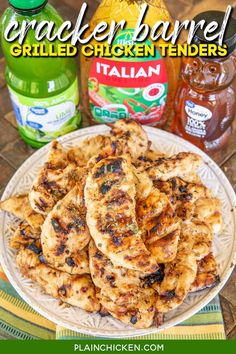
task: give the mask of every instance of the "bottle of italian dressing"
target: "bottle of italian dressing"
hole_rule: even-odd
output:
[[[11,21],[18,21],[21,25],[23,21],[51,21],[55,22],[55,29],[59,28],[63,21],[57,12],[51,5],[47,4],[47,0],[9,0],[10,7],[6,10],[2,16],[0,24],[0,35],[2,48],[6,61],[6,70],[5,75],[16,118],[19,133],[24,141],[36,148],[40,147],[54,139],[78,128],[81,120],[80,114],[77,108],[79,102],[77,72],[76,64],[74,58],[58,57],[43,57],[23,56],[15,57],[11,55],[11,47],[13,43],[6,41],[4,34],[7,27]],[[29,29],[25,43],[31,47],[40,43],[36,41],[34,31]],[[47,49],[50,43],[45,38],[41,43]],[[17,32],[16,29],[13,34]]]
[[[148,56],[138,56],[136,51],[134,51],[134,56],[114,56],[109,57],[101,54],[98,56],[87,57],[81,54],[82,88],[82,98],[83,110],[92,123],[103,123],[112,122],[122,118],[132,118],[144,124],[161,127],[165,124],[172,106],[177,85],[179,62],[176,58],[162,57],[158,48],[158,44],[166,43],[160,38],[156,44],[156,48],[153,53],[144,53]],[[123,46],[133,44],[135,45],[146,44],[150,49],[153,45],[149,37],[143,42],[133,42],[133,35],[137,22],[139,16],[144,6],[149,5],[144,22],[152,28],[157,21],[171,21],[170,16],[162,0],[103,0],[98,8],[91,21],[90,26],[91,31],[101,21],[106,21],[109,25],[112,20],[119,21],[126,20],[126,24],[125,29],[119,29],[113,42],[113,46],[118,44]],[[99,43],[94,41],[89,44],[95,45]]]

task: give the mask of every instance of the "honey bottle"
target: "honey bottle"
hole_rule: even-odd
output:
[[[207,57],[184,58],[182,63],[181,74],[181,80],[177,92],[175,102],[175,115],[172,126],[172,131],[178,135],[191,142],[205,151],[210,153],[222,148],[228,141],[232,132],[232,124],[236,110],[236,99],[235,90],[232,83],[236,73],[236,35],[235,31],[236,25],[236,20],[231,18],[227,27],[224,38],[224,43],[228,48],[228,52],[226,57]],[[215,19],[221,27],[224,16],[224,13],[219,11],[207,11],[196,16],[193,20],[198,21],[204,19],[208,23]],[[194,44],[206,43],[202,30],[198,30],[194,38]]]
[[[125,56],[119,57],[93,57],[89,58],[81,54],[81,58],[82,106],[84,114],[89,118],[91,124],[113,122],[121,118],[133,118],[144,124],[161,127],[165,124],[174,101],[177,84],[179,68],[179,59],[168,57],[162,57],[158,48],[158,44],[166,43],[160,38],[156,44],[157,48],[154,56],[142,57],[129,57]],[[126,26],[123,30],[119,29],[112,44],[132,44],[133,35],[140,13],[145,5],[148,4],[148,9],[146,13],[144,22],[152,28],[157,21],[171,21],[169,13],[162,0],[103,0],[92,18],[90,25],[90,32],[101,21],[106,21],[109,26],[112,20],[119,21],[126,20]],[[149,37],[145,42],[147,44],[153,43]],[[94,40],[90,44],[97,44]]]

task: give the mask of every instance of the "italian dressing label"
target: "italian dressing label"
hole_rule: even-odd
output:
[[[113,122],[118,119],[125,118],[132,118],[137,120],[144,124],[154,124],[160,120],[166,104],[168,86],[166,69],[164,61],[156,49],[155,57],[124,57],[108,59],[102,58],[95,58],[91,68],[88,84],[88,89],[90,105],[93,117],[99,122]],[[133,30],[129,29],[120,32],[115,39],[114,44],[130,45],[132,43]]]
[[[23,134],[31,139],[43,142],[48,142],[77,128],[81,120],[80,115],[76,108],[79,102],[78,85],[77,78],[70,87],[61,94],[47,98],[37,99],[24,96],[9,88],[10,95],[15,113],[18,127],[23,133]]]
[[[187,119],[185,127],[185,131],[192,136],[201,137],[201,138],[206,136],[206,129],[207,121],[209,121],[210,120],[212,116],[212,112],[207,108],[200,105],[196,104],[190,100],[186,100],[188,101],[185,101],[185,112],[187,116]]]

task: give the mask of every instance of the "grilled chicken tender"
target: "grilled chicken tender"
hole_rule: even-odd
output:
[[[167,196],[171,204],[175,209],[178,216],[183,220],[189,220],[193,218],[197,219],[209,225],[215,234],[220,231],[222,223],[221,208],[220,202],[217,198],[212,198],[210,191],[201,183],[189,183],[180,178],[176,177],[167,181],[163,181],[159,180],[154,182],[154,186],[156,187]]]
[[[195,202],[201,198],[210,197],[210,194],[206,187],[201,183],[189,183],[178,177],[176,177],[166,181],[161,181],[159,180],[154,182],[155,187],[157,188],[167,196],[171,205],[175,209],[178,216],[183,220],[187,220],[191,219],[194,215],[195,209]]]
[[[151,150],[147,150],[144,154],[139,156],[134,163],[134,164],[138,171],[142,172],[147,170],[151,167],[155,166],[156,162],[158,163],[158,161],[162,158],[167,158],[168,156],[160,152]]]
[[[184,237],[188,237],[191,238],[191,246],[197,260],[200,260],[209,254],[211,250],[213,235],[211,228],[205,223],[197,219],[193,219],[187,223],[183,224],[181,232]]]
[[[152,181],[149,177],[146,171],[140,172],[134,167],[133,166],[133,171],[135,179],[136,191],[136,197],[138,200],[142,200],[147,198],[151,192],[153,186],[153,182]]]
[[[96,248],[94,241],[90,241],[89,250],[89,254],[91,275],[95,286],[99,288],[98,296],[103,308],[115,317],[125,323],[132,324],[137,328],[149,327],[153,323],[155,315],[155,305],[156,297],[155,293],[152,289],[142,288],[142,284],[146,281],[140,278],[145,276],[140,272],[129,269],[119,266],[114,266],[112,262]]]
[[[197,274],[195,279],[191,287],[190,291],[193,292],[202,290],[206,288],[211,288],[215,286],[219,283],[220,279],[219,275],[218,268],[215,258],[212,253],[209,253],[209,254],[199,261],[198,260],[198,265]]]
[[[149,147],[149,143],[148,138],[146,133],[142,127],[137,121],[130,119],[121,119],[112,124],[108,124],[111,128],[112,141],[116,148],[116,154],[129,154],[134,162],[140,155],[145,154]]]
[[[203,198],[196,201],[194,214],[196,218],[203,221],[209,225],[212,229],[214,233],[216,233],[220,232],[222,225],[221,204],[219,200],[215,198]]]
[[[181,227],[180,219],[176,216],[174,210],[168,206],[159,217],[153,219],[148,226],[148,235],[145,244],[158,263],[167,263],[173,261],[176,257]]]
[[[101,135],[97,135],[95,136],[89,137],[80,142],[77,146],[72,147],[68,152],[68,157],[70,161],[74,162],[78,166],[85,166],[91,158],[98,154],[102,153],[102,151],[107,149],[107,148],[111,143],[111,137],[109,136]]]
[[[75,252],[71,254],[67,255],[64,255],[64,257],[61,257],[60,262],[56,259],[55,261],[55,258],[50,258],[51,263],[47,261],[48,263],[51,267],[61,271],[66,272],[70,274],[88,274],[90,273],[89,266],[88,253],[87,248],[84,249],[75,253]]]
[[[40,262],[38,255],[30,249],[22,247],[17,254],[16,261],[23,275],[37,282],[47,294],[62,301],[90,312],[95,312],[99,311],[100,306],[95,293],[95,288],[89,275],[73,275],[53,269],[46,264]]]
[[[78,182],[80,174],[80,170],[76,168],[75,163],[69,161],[67,153],[63,148],[57,141],[53,141],[51,147],[50,153],[46,162],[40,171],[36,179],[33,183],[31,190],[29,194],[29,198],[31,206],[36,212],[41,214],[46,215],[53,209],[54,205],[68,193],[75,185]]]
[[[23,245],[29,245],[27,244],[32,243],[36,240],[39,240],[40,238],[40,232],[39,232],[31,227],[30,225],[25,222],[21,222],[15,231],[11,239],[10,240],[10,247],[17,249],[18,249]]]
[[[192,203],[196,202],[200,198],[210,197],[209,191],[207,189],[203,184],[199,183],[189,183],[178,177],[174,177],[166,181],[159,180],[154,182],[155,187],[159,189],[161,192],[165,193],[169,200],[172,205],[177,207],[186,202],[190,202]]]
[[[102,149],[99,145],[95,154],[91,154],[91,158],[87,161],[87,168],[90,169],[98,162],[105,158],[112,156],[118,156],[122,155],[127,157],[126,158],[133,162],[137,159],[138,156],[144,154],[147,150],[149,146],[149,143],[147,135],[140,124],[134,120],[124,119],[120,119],[114,123],[108,124],[111,128],[111,137],[107,137],[97,136],[98,139],[101,143]],[[91,139],[94,139],[96,143],[96,137]],[[88,153],[87,157],[90,155]]]
[[[161,158],[155,162],[155,166],[149,168],[148,171],[150,178],[154,180],[159,180],[166,181],[170,179],[175,177],[179,177],[191,182],[189,179],[189,175],[192,176],[192,175],[202,163],[202,158],[198,155],[193,153],[187,152],[182,152],[167,158]]]
[[[155,217],[160,215],[163,211],[169,204],[167,196],[163,193],[160,192],[157,188],[153,187],[150,194],[149,194],[147,198],[142,200],[137,203],[137,213],[138,221],[140,225],[145,225],[151,220]]]
[[[175,259],[171,262],[166,264],[164,272],[164,278],[160,286],[157,287],[158,293],[158,297],[156,305],[158,311],[165,313],[175,308],[181,304],[184,300],[187,295],[196,276],[197,272],[197,262],[196,257],[192,249],[194,244],[194,240],[191,234],[181,232],[178,247],[178,251]]]
[[[44,217],[33,210],[30,204],[29,199],[27,194],[22,194],[24,195],[19,195],[13,196],[9,198],[4,201],[0,202],[0,209],[1,209],[8,212],[13,214],[17,217],[21,219],[26,221],[33,229],[39,232],[44,221]]]
[[[151,288],[144,288],[134,287],[130,286],[128,290],[124,291],[121,289],[114,289],[110,297],[107,296],[106,291],[103,290],[97,295],[101,304],[113,317],[118,319],[126,324],[132,325],[136,328],[147,328],[151,326],[156,320],[157,314],[155,306],[157,295],[155,291]]]
[[[129,269],[119,266],[114,266],[110,259],[106,257],[103,253],[99,251],[95,244],[93,240],[91,240],[89,246],[89,263],[91,275],[93,281],[96,287],[103,289],[104,287],[108,294],[111,290],[112,292],[114,288],[123,289],[125,287],[136,286],[140,286],[141,282],[141,276],[145,276],[141,272]]]
[[[158,263],[163,263],[170,262],[176,257],[178,243],[180,232],[180,224],[181,220],[175,215],[175,212],[169,203],[166,195],[160,192],[157,188],[153,188],[147,199],[138,203],[137,208],[137,213],[139,225],[144,232],[143,239],[147,248],[155,258]]]
[[[80,274],[89,272],[88,265],[87,255],[85,251],[81,252],[89,242],[90,238],[90,234],[86,222],[86,209],[84,203],[83,191],[84,183],[76,186],[62,199],[55,205],[53,209],[46,218],[42,228],[41,240],[44,257],[51,265],[55,267],[73,274]]]
[[[159,269],[155,260],[145,246],[142,240],[140,231],[137,224],[135,208],[136,207],[135,196],[136,195],[134,178],[131,166],[124,157],[111,157],[102,160],[95,165],[88,175],[85,188],[85,201],[87,209],[87,223],[89,227],[90,233],[98,249],[108,257],[110,258],[113,264],[125,267],[130,269],[139,270],[143,272],[152,273]]]
[[[182,303],[189,291],[196,291],[197,287],[199,289],[205,287],[212,282],[216,282],[218,273],[215,261],[212,255],[208,256],[211,249],[212,239],[212,232],[208,225],[198,220],[194,219],[183,224],[181,232],[177,255],[173,262],[166,264],[164,273],[165,273],[164,279],[158,289],[159,295],[158,294],[157,309],[161,312],[167,312],[175,308]]]

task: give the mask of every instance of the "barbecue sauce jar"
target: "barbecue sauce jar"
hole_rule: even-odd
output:
[[[225,146],[229,139],[232,132],[232,124],[236,110],[236,97],[235,90],[232,83],[236,73],[236,35],[235,31],[236,25],[236,19],[230,18],[224,37],[224,44],[227,44],[228,52],[227,57],[187,57],[183,58],[181,72],[181,80],[176,94],[175,103],[175,116],[172,125],[172,131],[176,134],[191,142],[203,150],[209,153],[220,149]],[[197,22],[204,19],[208,23],[214,20],[221,26],[224,18],[225,13],[218,11],[207,11],[196,16],[194,19]],[[198,45],[201,43],[207,43],[202,30],[197,30],[193,43]],[[217,44],[217,42],[209,42]]]

